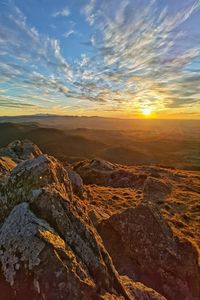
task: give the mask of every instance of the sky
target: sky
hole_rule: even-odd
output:
[[[200,0],[56,0],[0,0],[0,115],[20,115],[42,113],[69,115],[93,115],[129,118],[175,118],[200,119]]]

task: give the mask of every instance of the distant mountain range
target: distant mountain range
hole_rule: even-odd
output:
[[[74,125],[68,127],[56,125],[54,116],[50,123],[48,116],[48,125],[43,124],[45,118],[41,117],[43,122],[36,122],[33,119],[29,120],[27,116],[27,122],[18,123],[10,122],[0,122],[0,147],[4,147],[12,141],[18,139],[30,139],[40,147],[43,152],[54,156],[63,161],[70,162],[78,161],[84,159],[100,158],[108,160],[115,163],[130,165],[141,164],[154,164],[193,170],[200,170],[200,142],[198,138],[200,131],[195,123],[191,132],[187,126],[181,131],[172,129],[168,130],[161,129],[160,131],[156,126],[151,130],[144,129],[120,130],[115,130],[109,127],[105,129],[74,128],[77,122],[73,122]],[[71,124],[68,118],[68,125]],[[63,118],[58,117],[59,121]],[[102,122],[102,118],[98,119]]]
[[[4,122],[25,123],[38,123],[41,125],[59,128],[66,129],[84,128],[93,129],[118,130],[135,130],[150,131],[183,130],[189,130],[190,132],[194,129],[200,130],[200,120],[170,120],[148,119],[121,119],[104,117],[92,116],[91,117],[85,116],[66,116],[47,114],[37,114],[33,115],[11,116],[0,116],[0,123]]]

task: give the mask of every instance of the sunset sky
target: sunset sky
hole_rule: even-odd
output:
[[[134,118],[142,117],[169,118],[185,118],[200,119],[200,0],[84,0],[17,0],[13,1],[5,0],[0,0],[0,115],[16,115],[40,113],[48,113],[68,115],[92,115]]]

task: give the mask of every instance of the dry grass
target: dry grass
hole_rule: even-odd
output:
[[[166,220],[174,231],[181,236],[190,240],[200,248],[200,172],[191,172],[178,170],[153,167],[134,167],[131,171],[145,173],[149,176],[153,176],[161,179],[171,186],[171,192],[163,199],[155,201],[157,206]],[[93,185],[88,185],[86,188],[86,194],[87,194],[85,202],[87,206],[88,213],[92,211],[95,215],[96,221],[99,222],[103,219],[107,218],[112,215],[120,212],[130,207],[133,207],[143,201],[143,185],[136,188],[116,188]]]

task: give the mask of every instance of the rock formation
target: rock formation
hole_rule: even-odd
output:
[[[73,170],[69,167],[65,168],[67,169],[68,175],[72,185],[72,187],[74,194],[75,194],[80,197],[84,197],[84,188],[83,181],[80,175]]]
[[[19,299],[42,300],[70,299],[77,300],[119,299],[146,300],[195,300],[199,299],[199,278],[198,255],[195,247],[188,240],[183,240],[172,231],[156,207],[155,197],[146,202],[151,185],[147,180],[148,176],[152,177],[152,172],[145,172],[143,168],[138,172],[103,161],[96,160],[78,163],[74,166],[67,166],[51,156],[43,155],[36,145],[28,141],[17,141],[0,151],[3,155],[0,159],[0,172],[3,179],[0,183],[0,295],[3,300]],[[84,183],[112,186],[112,193],[123,193],[123,198],[130,194],[134,197],[138,195],[136,187],[140,187],[140,195],[144,192],[144,199],[138,198],[136,202],[130,200],[127,207],[125,203],[119,209],[115,209],[120,198],[113,194],[110,204],[114,207],[109,212],[109,206],[99,203],[99,208],[90,203],[89,186],[84,186]],[[162,185],[161,197],[171,194],[171,187],[164,189]],[[153,190],[159,190],[159,181],[164,181],[160,177],[153,186]],[[90,192],[98,191],[98,186],[93,185]]]
[[[68,262],[74,261],[73,256],[78,258],[78,265],[80,265],[80,271],[77,266],[71,268],[75,270],[73,276],[79,276],[80,285],[85,276],[88,293],[94,296],[98,288],[100,294],[104,291],[112,292],[121,294],[128,299],[126,291],[122,285],[115,270],[111,260],[103,246],[100,239],[93,229],[89,224],[84,212],[73,197],[72,189],[67,172],[57,160],[51,157],[42,155],[34,159],[21,162],[12,172],[6,185],[2,188],[1,203],[1,219],[4,223],[1,229],[0,234],[1,255],[0,256],[4,275],[11,285],[14,285],[16,269],[20,269],[27,268],[27,272],[32,271],[34,278],[38,278],[37,274],[37,270],[32,269],[41,261],[39,256],[44,254],[43,248],[45,243],[38,241],[36,237],[41,235],[58,242],[64,245],[64,249],[69,248],[72,253],[68,258],[64,256],[56,259],[63,260],[64,267],[69,268]],[[41,294],[44,294],[47,299],[61,299],[68,296],[68,299],[81,299],[84,292],[84,288],[78,290],[77,296],[73,293],[77,292],[75,286],[69,291],[63,284],[67,284],[67,279],[63,283],[62,278],[56,279],[56,272],[47,273],[46,282],[52,280],[59,285],[53,288],[57,291],[57,295],[53,293],[52,286],[47,287],[38,279]],[[49,266],[51,268],[51,259],[49,256]],[[51,229],[48,230],[48,226],[54,228],[55,232]],[[38,217],[34,216],[31,211],[35,212]],[[40,268],[40,270],[44,279],[44,274]],[[33,248],[28,248],[31,243]],[[60,284],[64,287],[59,289]],[[59,273],[59,267],[56,271]],[[30,240],[26,237],[30,236]],[[88,296],[84,296],[86,300]]]
[[[183,241],[173,234],[170,228],[166,223],[159,212],[154,206],[141,204],[134,208],[130,208],[119,214],[114,215],[108,219],[101,222],[98,227],[98,231],[103,239],[105,245],[113,260],[115,266],[121,275],[127,275],[135,281],[139,281],[163,294],[169,300],[175,299],[190,300],[198,299],[200,292],[199,282],[200,278],[198,263],[198,253],[189,241]]]
[[[38,156],[42,154],[41,150],[39,149],[37,145],[28,140],[24,140],[20,141],[18,140],[14,140],[16,141],[11,142],[7,147],[0,149],[0,156],[5,156],[9,157],[18,163],[19,162],[22,160],[31,159]]]
[[[84,184],[94,184],[115,187],[133,187],[140,183],[143,183],[147,176],[142,174],[139,175],[129,171],[129,170],[122,166],[118,165],[99,159],[95,159],[93,160],[88,160],[80,162],[74,165],[74,170],[82,177]]]
[[[143,188],[144,196],[144,200],[149,201],[153,201],[154,203],[157,201],[161,201],[171,192],[171,188],[169,184],[168,184],[162,179],[160,179],[150,176],[145,180]]]

